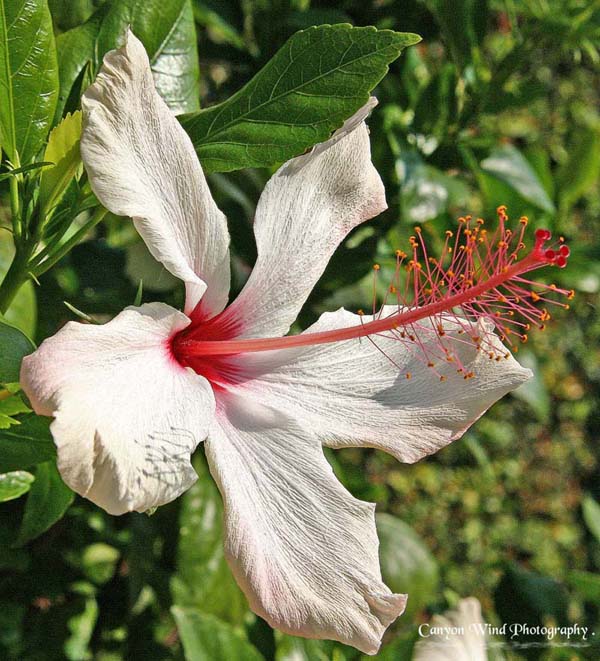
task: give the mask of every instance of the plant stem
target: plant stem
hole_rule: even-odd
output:
[[[105,217],[108,211],[102,207],[99,207],[88,222],[86,223],[74,234],[55,252],[42,262],[31,270],[36,277],[44,273],[58,262],[63,257],[96,225]]]
[[[3,281],[0,286],[0,313],[5,314],[20,288],[28,276],[28,264],[31,253],[30,246],[24,249],[17,244],[15,256]]]
[[[16,175],[9,178],[9,185],[11,209],[13,231],[16,242],[22,236],[22,223],[20,211],[20,206],[18,186],[18,181]]]

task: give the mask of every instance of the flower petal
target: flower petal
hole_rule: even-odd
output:
[[[510,354],[498,362],[459,338],[453,342],[453,347],[468,371],[474,372],[474,378],[465,380],[456,370],[456,363],[440,362],[436,367],[437,373],[427,366],[422,350],[395,339],[378,335],[371,339],[365,338],[308,347],[304,349],[276,351],[263,354],[247,354],[242,357],[245,368],[254,378],[245,387],[268,395],[273,405],[293,412],[330,447],[365,446],[383,449],[404,462],[413,462],[438,450],[459,437],[497,400],[530,378],[532,372],[521,367]],[[359,316],[342,309],[332,313],[325,313],[305,334],[368,323],[372,316]],[[499,355],[508,354],[498,337],[481,321],[476,332],[494,347]],[[439,321],[420,321],[422,329],[431,326],[432,332],[422,332],[420,339],[424,346],[437,345],[437,335],[433,330]],[[449,337],[457,325],[448,319],[444,323]],[[394,306],[385,306],[384,315],[398,309]],[[440,374],[447,380],[440,383]]]
[[[295,320],[302,306],[324,270],[335,249],[353,227],[375,216],[386,208],[384,187],[378,174],[371,162],[368,130],[363,120],[377,101],[373,99],[360,110],[328,141],[315,147],[311,153],[293,159],[282,166],[267,184],[258,203],[254,228],[258,252],[256,264],[242,292],[223,315],[237,324],[240,338],[284,335]]]
[[[186,312],[191,312],[208,287],[202,303],[203,314],[208,317],[220,312],[226,304],[229,290],[229,239],[225,217],[219,210],[213,200],[190,139],[156,91],[147,55],[141,42],[129,30],[124,47],[107,53],[96,81],[83,95],[84,125],[81,142],[81,153],[93,189],[99,200],[113,213],[132,217],[136,227],[152,254],[173,274],[186,282]]]
[[[58,452],[58,467],[66,484],[114,515],[134,510],[144,511],[173,500],[195,482],[196,475],[190,464],[190,454],[205,436],[214,413],[214,397],[209,383],[191,370],[178,365],[170,353],[168,338],[190,322],[186,316],[164,304],[156,303],[127,309],[106,325],[98,326],[70,322],[23,361],[21,383],[37,414],[55,416],[51,428]]]
[[[413,661],[487,661],[485,625],[482,619],[480,602],[476,599],[471,597],[463,599],[459,602],[456,610],[447,611],[442,615],[435,615],[426,629],[422,629],[427,637],[417,641],[414,651]]]
[[[338,481],[324,457],[318,440],[286,414],[234,393],[220,394],[215,425],[211,428],[205,447],[211,471],[220,488],[224,500],[226,532],[225,549],[229,563],[253,610],[274,627],[294,635],[339,640],[370,654],[377,652],[385,628],[405,609],[406,595],[393,594],[381,580],[373,505],[353,498]]]

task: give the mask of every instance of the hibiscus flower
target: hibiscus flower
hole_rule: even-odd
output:
[[[492,332],[490,299],[480,295],[479,309],[470,319],[455,313],[455,304],[472,313],[476,306],[465,287],[494,292],[506,281],[503,297],[516,306],[508,283],[527,270],[563,256],[543,257],[544,238],[538,237],[534,252],[515,266],[505,253],[488,252],[482,273],[492,284],[458,284],[459,273],[411,260],[406,267],[420,283],[410,306],[388,305],[374,315],[358,315],[342,310],[325,314],[302,334],[285,337],[331,256],[351,229],[386,209],[384,187],[371,161],[368,129],[364,121],[376,102],[371,100],[326,142],[284,164],[269,180],[257,206],[254,228],[259,257],[242,292],[229,306],[229,239],[226,221],[213,200],[190,139],[155,90],[148,58],[140,41],[130,32],[123,47],[108,54],[97,79],[81,100],[85,119],[80,151],[93,189],[101,203],[116,215],[129,216],[154,257],[185,283],[186,299],[183,313],[161,302],[127,308],[104,326],[70,322],[23,361],[21,381],[37,413],[55,418],[51,424],[61,476],[72,489],[112,514],[148,510],[175,499],[197,479],[189,457],[201,441],[225,505],[226,557],[253,610],[273,626],[291,634],[339,640],[370,654],[377,652],[384,630],[404,610],[406,595],[392,593],[381,580],[373,504],[357,500],[338,482],[321,447],[366,446],[385,450],[404,462],[413,462],[457,439],[491,404],[530,377]],[[415,256],[420,249],[420,237],[411,239]],[[406,257],[398,250],[398,273]]]

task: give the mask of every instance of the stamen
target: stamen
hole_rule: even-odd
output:
[[[571,300],[575,292],[525,278],[525,274],[546,266],[565,268],[570,252],[562,237],[551,244],[551,232],[545,229],[536,229],[533,248],[526,254],[525,234],[529,219],[521,217],[516,231],[507,227],[508,217],[505,206],[498,207],[498,226],[492,234],[486,230],[482,219],[473,220],[470,216],[460,218],[455,232],[446,231],[440,257],[429,256],[421,229],[417,227],[409,240],[409,251],[395,250],[396,267],[385,297],[394,296],[397,304],[391,314],[375,313],[375,302],[372,321],[363,320],[364,313],[359,311],[360,323],[350,327],[278,338],[235,339],[228,333],[218,339],[219,316],[199,328],[193,324],[172,339],[173,353],[183,365],[191,358],[228,355],[307,346],[367,337],[374,343],[377,336],[399,340],[418,349],[424,364],[434,370],[437,362],[453,363],[465,379],[472,377],[451,347],[459,343],[466,343],[486,353],[490,359],[499,361],[510,356],[508,352],[499,354],[496,346],[477,332],[476,321],[486,319],[495,326],[501,340],[517,352],[514,342],[527,342],[532,327],[543,329],[550,316],[546,307],[555,305],[568,309],[568,305],[547,296],[559,294]],[[373,292],[382,270],[379,263],[373,266]],[[534,303],[544,304],[540,309]]]

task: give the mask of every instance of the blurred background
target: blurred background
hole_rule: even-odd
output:
[[[577,292],[569,312],[557,310],[546,331],[533,333],[517,358],[536,373],[532,381],[494,406],[461,440],[415,465],[401,465],[381,451],[350,449],[327,454],[337,474],[356,497],[377,503],[384,577],[393,590],[411,593],[407,612],[389,631],[378,659],[410,659],[417,626],[470,594],[480,599],[486,622],[575,623],[600,631],[600,319],[597,306],[600,277],[600,2],[585,0],[373,0],[331,2],[303,0],[192,1],[200,66],[200,105],[207,106],[226,99],[252,77],[295,31],[315,24],[344,22],[419,33],[424,41],[401,54],[375,92],[380,104],[370,119],[374,161],[386,184],[389,210],[355,231],[338,251],[302,313],[296,331],[310,324],[320,313],[343,305],[354,309],[372,304],[372,263],[382,264],[381,285],[386,288],[385,271],[418,222],[431,245],[466,212],[494,220],[496,206],[506,203],[510,217],[529,216],[533,227],[542,226],[566,237],[573,252],[567,269],[550,273],[556,284]],[[252,614],[230,575],[221,551],[220,499],[200,455],[195,459],[200,481],[188,494],[150,516],[135,514],[115,518],[77,497],[62,520],[27,546],[0,550],[0,658],[23,660],[96,659],[103,661],[183,659],[184,651],[171,606],[193,613],[194,640],[186,644],[187,659],[356,660],[361,653],[338,644],[296,639],[276,633]],[[178,282],[152,260],[129,222],[111,217],[34,286],[24,287],[10,317],[40,341],[74,316],[63,300],[102,321],[134,301],[141,278],[144,300],[181,304],[184,296]],[[240,289],[256,257],[251,225],[258,197],[271,171],[249,170],[208,176],[214,196],[229,220],[233,244],[234,292]],[[600,659],[598,643],[533,637],[490,647],[490,659]],[[84,23],[103,2],[90,0],[50,0],[57,35]],[[10,539],[24,499],[5,504],[0,511],[0,541]],[[0,233],[0,262],[7,259],[6,233]]]

